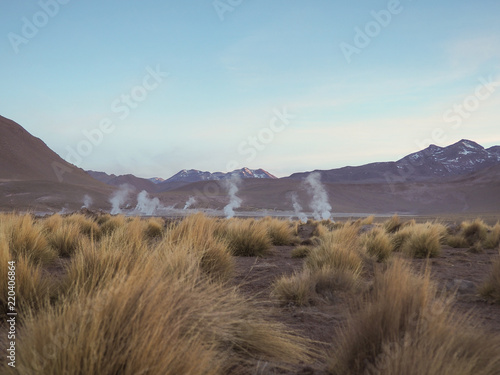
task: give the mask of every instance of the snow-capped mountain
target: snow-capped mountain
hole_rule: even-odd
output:
[[[156,184],[158,184],[166,180],[162,179],[164,178],[156,177],[152,177],[154,178],[149,178],[148,180]]]
[[[446,147],[431,145],[425,149],[408,155],[397,161],[374,163],[353,167],[347,167],[329,170],[320,170],[324,182],[371,182],[375,183],[386,182],[426,181],[427,180],[447,178],[469,174],[496,165],[500,165],[500,146],[494,146],[487,149],[472,141],[464,139],[456,143]],[[310,172],[292,174],[289,178],[298,179],[305,178]]]
[[[214,172],[214,173],[192,169],[188,170],[182,170],[173,176],[164,181],[163,183],[180,182],[193,182],[213,180],[220,180],[229,179],[235,175],[243,179],[251,178],[268,179],[276,179],[276,177],[268,172],[262,169],[253,170],[248,168],[244,168],[227,173],[219,172]]]

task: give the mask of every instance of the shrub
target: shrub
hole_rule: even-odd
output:
[[[490,298],[495,302],[500,304],[500,257],[497,257],[493,262],[491,271],[489,275],[479,290],[480,294],[488,298]]]
[[[309,246],[302,245],[294,248],[291,253],[291,257],[294,258],[305,258],[310,252],[311,251],[311,247]]]
[[[340,344],[332,351],[328,360],[328,373],[333,374],[355,374],[370,373],[422,375],[427,374],[491,374],[496,372],[500,363],[500,355],[497,348],[500,342],[498,338],[483,332],[472,324],[472,320],[456,316],[452,312],[449,301],[444,301],[438,297],[435,285],[430,282],[430,274],[420,275],[414,273],[401,259],[396,259],[385,272],[376,271],[373,288],[364,298],[360,298],[356,306],[350,313],[347,323],[339,332]]]

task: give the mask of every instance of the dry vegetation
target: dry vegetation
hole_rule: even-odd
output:
[[[16,260],[17,310],[19,314],[16,369],[9,367],[4,359],[0,359],[0,374],[232,374],[297,373],[297,364],[314,363],[328,374],[497,374],[500,367],[500,340],[479,328],[475,318],[454,312],[453,296],[443,295],[430,278],[430,269],[420,274],[409,266],[409,259],[438,257],[444,243],[470,249],[488,249],[498,247],[500,242],[500,223],[490,227],[479,219],[451,228],[435,222],[418,223],[395,216],[383,223],[374,223],[374,218],[336,223],[331,221],[307,222],[312,234],[299,246],[300,224],[274,218],[225,220],[197,214],[178,221],[167,221],[157,218],[145,219],[106,215],[87,216],[78,214],[37,219],[30,215],[0,214],[0,280],[7,280],[8,260]],[[275,279],[269,294],[275,306],[331,305],[348,300],[350,308],[334,342],[318,345],[269,315],[267,310],[233,283],[237,257],[264,257],[274,251],[272,246],[289,246],[290,258],[300,262],[301,268]],[[478,292],[493,303],[500,303],[500,257],[493,261],[491,271]],[[7,308],[7,282],[0,282],[0,329],[5,323]]]

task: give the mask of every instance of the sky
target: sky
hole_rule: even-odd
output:
[[[436,2],[421,0],[358,1],[340,0],[194,0],[188,1],[132,0],[19,0],[0,3],[0,114],[19,123],[65,159],[83,168],[117,174],[131,173],[140,177],[169,177],[183,169],[228,172],[240,167],[263,168],[280,177],[296,172],[394,160],[433,144],[446,146],[465,138],[487,147],[500,144],[500,6],[499,0],[443,0]]]

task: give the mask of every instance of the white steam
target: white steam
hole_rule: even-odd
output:
[[[129,195],[133,192],[133,188],[131,185],[127,184],[123,184],[119,186],[119,190],[118,190],[114,192],[109,200],[112,206],[111,214],[118,214],[122,213],[121,206],[125,204]]]
[[[291,196],[292,201],[295,214],[302,223],[307,223],[307,216],[306,214],[302,212],[302,207],[298,201],[298,198],[296,193],[294,192]]]
[[[228,219],[234,217],[235,214],[234,209],[240,207],[242,202],[241,198],[237,197],[236,195],[239,189],[238,186],[240,184],[241,180],[239,176],[234,173],[229,180],[224,180],[225,184],[228,191],[228,195],[231,201],[224,207],[224,213]]]
[[[137,205],[135,208],[135,210],[144,215],[149,215],[149,216],[153,215],[156,211],[161,205],[159,199],[156,197],[151,199],[148,195],[147,191],[143,190],[138,194],[137,199]]]
[[[331,218],[331,212],[332,208],[328,201],[328,196],[326,191],[324,187],[321,183],[321,176],[318,172],[310,173],[304,182],[310,187],[310,191],[312,195],[312,199],[309,205],[313,212],[313,216],[315,220],[326,220]]]
[[[196,201],[195,197],[191,196],[186,202],[184,207],[183,209],[185,210],[192,206],[192,205],[197,202]]]
[[[83,200],[83,206],[80,208],[83,208],[90,209],[90,208],[93,203],[93,199],[87,194],[85,194]]]

